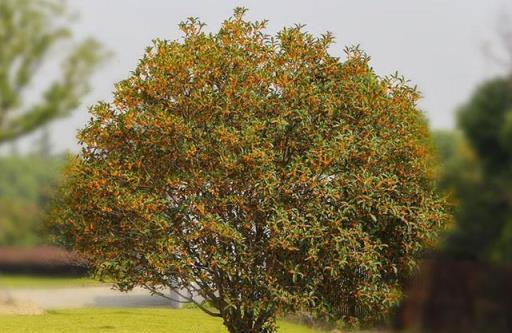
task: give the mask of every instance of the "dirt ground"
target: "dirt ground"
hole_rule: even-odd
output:
[[[38,315],[46,313],[42,308],[33,303],[26,301],[17,301],[13,299],[9,296],[7,292],[0,291],[0,314],[26,315]]]

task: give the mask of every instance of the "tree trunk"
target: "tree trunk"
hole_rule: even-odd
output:
[[[230,333],[275,333],[275,325],[273,325],[273,316],[265,315],[256,316],[256,317],[244,315],[239,311],[228,318],[224,318],[224,324],[227,328]]]

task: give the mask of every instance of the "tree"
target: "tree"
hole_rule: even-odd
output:
[[[443,201],[435,194],[429,133],[422,113],[416,108],[417,92],[396,77],[379,78],[368,65],[368,57],[357,48],[348,49],[345,63],[327,53],[333,39],[329,33],[317,38],[297,27],[285,28],[273,37],[264,33],[266,22],[244,20],[244,9],[237,9],[216,33],[205,34],[202,23],[193,17],[180,25],[184,41],[155,40],[129,78],[117,84],[113,103],[100,103],[91,108],[92,119],[78,136],[83,148],[71,166],[53,227],[62,232],[65,240],[88,259],[99,275],[112,278],[122,291],[139,285],[160,294],[159,286],[170,286],[211,315],[221,317],[230,332],[273,332],[276,314],[302,309],[333,318],[369,320],[382,314],[399,299],[399,284],[414,264],[416,255],[433,240],[446,219]],[[192,296],[204,298],[206,303],[198,303]]]
[[[52,144],[48,127],[44,125],[41,129],[41,133],[40,137],[36,140],[35,140],[33,144],[34,148],[33,153],[35,153],[44,158],[51,158],[52,156]]]
[[[54,156],[50,157],[37,153],[29,155],[19,156],[6,156],[0,157],[0,242],[0,246],[31,246],[45,244],[49,241],[43,222],[46,211],[62,177],[62,172],[66,159],[62,156]]]
[[[473,184],[479,181],[480,177],[480,167],[478,158],[462,132],[458,130],[438,130],[433,133],[434,142],[438,153],[440,163],[439,186],[443,192],[447,192],[455,200],[459,196],[469,191]]]
[[[463,133],[469,149],[474,157],[446,172],[445,182],[454,189],[454,196],[459,203],[455,216],[456,228],[448,239],[447,246],[448,253],[456,257],[486,262],[509,263],[512,257],[512,204],[511,197],[512,174],[510,170],[512,159],[512,87],[510,78],[504,77],[490,80],[481,85],[466,104],[459,111],[459,126]],[[463,156],[455,150],[455,156]],[[461,178],[464,174],[472,176]]]
[[[57,118],[65,116],[79,105],[80,98],[88,91],[88,79],[93,70],[106,55],[100,44],[92,39],[85,40],[78,44],[63,58],[61,72],[55,77],[38,78],[39,70],[45,65],[56,62],[54,51],[58,45],[62,50],[63,42],[71,37],[71,31],[63,25],[69,15],[64,5],[60,2],[49,0],[0,0],[0,144],[14,140],[31,132]],[[34,90],[28,93],[29,88],[34,85],[34,81],[39,81],[35,84],[42,87],[42,97],[32,104]]]

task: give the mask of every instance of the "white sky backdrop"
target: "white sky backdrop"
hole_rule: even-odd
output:
[[[342,56],[345,45],[359,44],[372,58],[371,64],[380,76],[398,71],[418,86],[424,97],[419,104],[426,113],[432,128],[452,128],[455,123],[455,109],[465,101],[479,82],[498,73],[501,69],[483,55],[482,44],[490,42],[499,50],[500,44],[497,40],[497,20],[500,14],[509,10],[512,2],[505,0],[260,0],[246,1],[224,0],[69,0],[70,7],[80,13],[80,20],[73,26],[77,37],[93,36],[105,44],[114,54],[110,61],[94,76],[92,84],[93,88],[81,107],[70,117],[59,121],[51,126],[52,140],[58,152],[65,149],[78,150],[74,134],[88,120],[87,107],[99,99],[109,101],[114,83],[127,77],[153,38],[175,39],[180,37],[177,24],[188,16],[196,16],[207,24],[207,31],[216,31],[223,20],[231,15],[234,7],[242,5],[249,8],[248,18],[253,19],[269,19],[269,33],[274,33],[283,27],[298,23],[307,24],[305,29],[315,34],[331,31],[337,40],[331,53]],[[38,138],[38,133],[20,141],[21,149],[28,149]]]

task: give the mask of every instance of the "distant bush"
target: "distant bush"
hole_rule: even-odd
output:
[[[65,159],[61,157],[43,157],[35,154],[23,156],[8,156],[0,157],[0,246],[28,246],[39,245],[48,243],[48,238],[43,223],[45,213],[48,205],[58,185]]]
[[[444,167],[440,186],[450,192],[457,205],[455,211],[455,230],[449,235],[444,252],[454,258],[491,263],[512,264],[512,113],[512,79],[508,78],[496,78],[483,83],[475,91],[469,100],[458,110],[460,132],[449,133],[447,132],[436,135],[436,141],[440,151]]]

